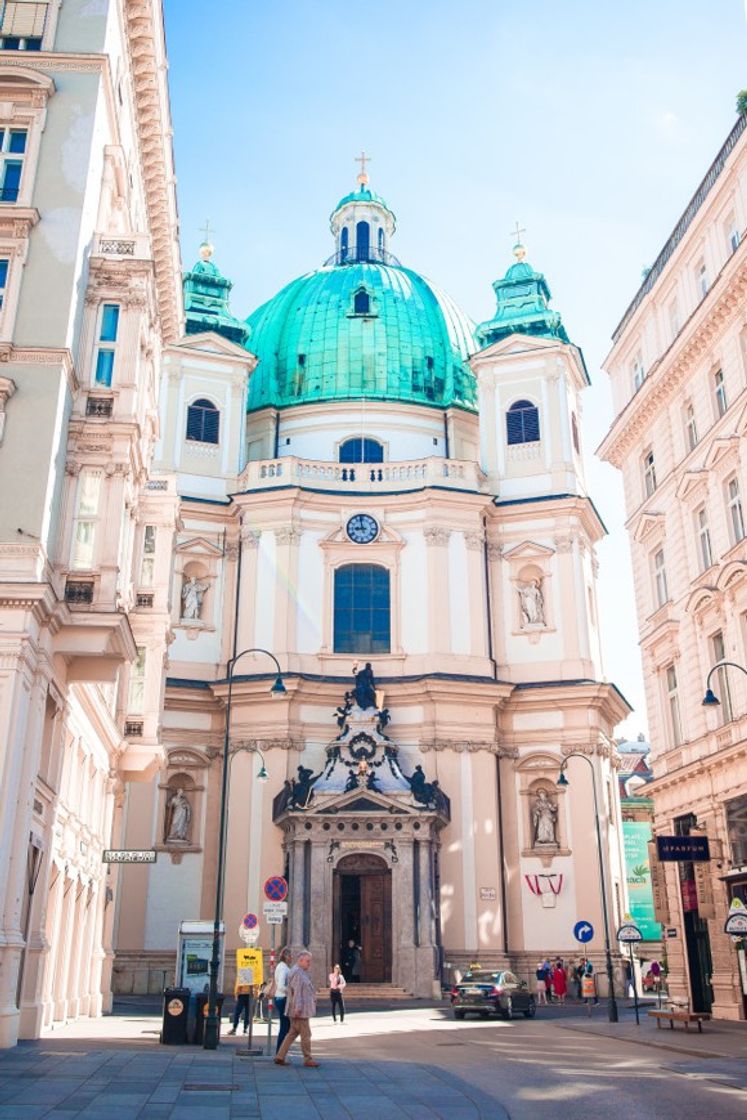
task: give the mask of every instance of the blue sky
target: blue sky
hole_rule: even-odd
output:
[[[327,217],[338,198],[354,186],[360,148],[372,154],[371,186],[385,197],[399,219],[392,248],[402,261],[433,279],[479,322],[493,311],[492,281],[511,264],[511,228],[520,219],[531,264],[545,273],[572,340],[583,348],[593,383],[584,403],[584,437],[590,489],[611,534],[600,547],[600,609],[605,630],[606,670],[638,710],[624,728],[632,734],[646,725],[621,491],[617,474],[592,456],[612,419],[606,376],[600,369],[615,325],[735,120],[735,93],[747,85],[744,0],[629,0],[624,4],[503,0],[385,0],[361,6],[330,0],[227,0],[206,6],[204,0],[165,0],[184,266],[193,264],[206,215],[215,229],[216,262],[234,281],[233,310],[243,317],[295,276],[316,267],[333,251]]]

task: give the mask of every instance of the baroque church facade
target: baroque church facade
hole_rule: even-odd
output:
[[[628,709],[615,687],[603,680],[597,618],[595,545],[605,530],[585,487],[580,441],[581,397],[588,379],[581,351],[570,342],[543,277],[530,266],[520,243],[506,275],[495,283],[496,315],[478,327],[432,283],[394,257],[395,214],[362,174],[331,214],[332,254],[323,266],[291,282],[244,321],[232,316],[228,282],[215,265],[209,243],[185,278],[186,336],[164,354],[158,446],[153,471],[178,497],[177,533],[155,544],[155,565],[168,576],[172,631],[161,734],[167,763],[154,782],[129,787],[125,847],[157,847],[156,866],[124,869],[113,975],[120,991],[156,990],[172,966],[178,919],[213,916],[229,659],[237,657],[231,683],[225,916],[229,948],[245,912],[261,913],[262,883],[283,873],[291,884],[285,941],[312,949],[320,979],[351,938],[362,946],[361,979],[429,995],[474,958],[532,974],[538,954],[574,952],[573,926],[580,917],[602,928],[590,773],[571,759],[572,789],[559,790],[555,783],[565,755],[582,751],[592,763],[602,802],[610,914],[625,908],[612,730]],[[286,692],[274,695],[275,658]]]
[[[605,530],[585,487],[580,441],[585,365],[522,248],[496,287],[496,313],[478,328],[437,287],[392,256],[395,214],[363,177],[333,211],[331,257],[242,320],[230,311],[230,287],[205,244],[193,269],[181,273],[161,0],[22,0],[4,7],[0,34],[0,633],[0,825],[6,857],[0,870],[0,1046],[73,1018],[108,1011],[113,991],[159,991],[173,974],[179,922],[213,918],[227,704],[231,686],[225,919],[228,962],[243,913],[261,910],[262,883],[285,872],[291,893],[284,941],[312,948],[320,976],[350,936],[362,945],[362,979],[426,995],[474,958],[531,972],[539,954],[574,952],[573,927],[582,918],[596,927],[590,954],[601,960],[602,907],[596,870],[592,770],[599,796],[612,925],[625,908],[613,732],[628,706],[602,674],[593,549]],[[155,865],[120,867],[105,860],[108,849],[155,849]],[[555,786],[561,762],[576,753],[568,762],[569,788]],[[276,696],[276,658],[285,691]]]

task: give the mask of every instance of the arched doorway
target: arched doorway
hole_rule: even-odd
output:
[[[376,983],[392,982],[392,926],[391,871],[384,859],[372,854],[352,854],[341,858],[334,871],[333,918],[335,961],[342,961],[350,939],[361,946],[359,977],[346,975],[347,982]]]

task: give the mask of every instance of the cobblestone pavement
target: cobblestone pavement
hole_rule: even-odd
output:
[[[626,1011],[620,1024],[612,1025],[601,1015],[590,1020],[573,1007],[543,1010],[535,1021],[454,1023],[446,1008],[415,1006],[353,1012],[342,1026],[322,1017],[314,1023],[314,1051],[322,1066],[306,1070],[294,1052],[290,1068],[277,1068],[269,1058],[243,1056],[244,1039],[225,1039],[216,1053],[193,1047],[162,1047],[157,1043],[158,1017],[130,1008],[128,1014],[62,1027],[43,1039],[0,1053],[0,1120],[350,1120],[599,1120],[703,1120],[712,1116],[730,1120],[747,1115],[747,1025],[710,1023],[702,1035],[659,1031],[645,1018],[638,1028]]]

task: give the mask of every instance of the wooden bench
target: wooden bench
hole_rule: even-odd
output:
[[[663,1021],[669,1022],[670,1029],[674,1029],[674,1022],[682,1022],[688,1031],[690,1023],[697,1023],[699,1033],[702,1033],[702,1023],[711,1019],[710,1013],[703,1013],[693,1012],[686,1009],[676,1008],[670,1009],[665,1009],[649,1010],[648,1015],[656,1019],[657,1025],[657,1029],[660,1029]]]

